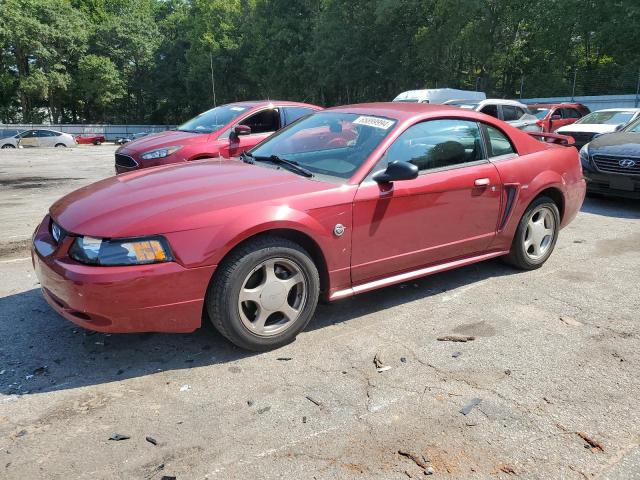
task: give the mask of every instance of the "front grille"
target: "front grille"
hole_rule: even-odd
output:
[[[570,136],[574,138],[576,148],[580,148],[592,140],[595,134],[586,132],[564,132],[561,134]]]
[[[602,172],[623,174],[630,175],[640,175],[640,158],[636,157],[632,158],[620,156],[594,155],[593,160],[597,168]]]
[[[136,168],[139,164],[131,157],[126,155],[120,154],[115,154],[115,164],[120,167],[132,169],[132,168]]]

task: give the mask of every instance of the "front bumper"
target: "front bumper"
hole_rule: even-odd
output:
[[[114,333],[151,332],[190,332],[200,327],[203,311],[205,292],[216,266],[185,268],[175,262],[171,262],[149,265],[110,267],[93,266],[81,264],[68,257],[67,252],[73,238],[69,236],[57,246],[49,232],[50,219],[47,215],[34,234],[32,246],[32,260],[45,299],[59,314],[76,324],[91,330]]]
[[[636,176],[626,176],[618,174],[610,174],[599,172],[585,170],[584,175],[587,182],[587,192],[624,198],[635,199],[640,199],[640,177]]]

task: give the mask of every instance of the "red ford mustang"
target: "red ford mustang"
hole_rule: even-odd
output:
[[[560,230],[575,217],[584,199],[585,185],[576,149],[544,143],[487,115],[439,105],[385,103],[346,106],[320,111],[275,134],[238,159],[206,161],[164,166],[112,177],[80,189],[56,202],[34,234],[32,256],[45,298],[62,316],[86,328],[107,332],[189,332],[200,327],[202,318],[209,318],[222,334],[241,347],[260,351],[290,343],[312,318],[319,296],[333,300],[495,257],[503,257],[519,269],[538,269],[551,255]]]
[[[248,101],[219,106],[207,111],[188,121],[176,129],[144,137],[127,143],[118,149],[115,154],[115,173],[122,173],[148,167],[215,157],[230,158],[248,150],[283,127],[304,116],[320,110],[318,106],[302,103],[283,101]]]

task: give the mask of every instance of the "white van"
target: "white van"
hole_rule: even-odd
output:
[[[484,92],[462,90],[447,88],[440,88],[438,89],[432,89],[414,90],[403,92],[394,98],[393,102],[427,103],[438,104],[442,104],[448,101],[455,100],[462,100],[481,101],[487,98]]]

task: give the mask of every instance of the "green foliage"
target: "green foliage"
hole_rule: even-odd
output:
[[[0,0],[0,122],[37,121],[46,118],[52,121],[178,123],[216,103],[259,98],[302,100],[325,105],[389,99],[401,91],[416,88],[452,87],[485,90],[489,95],[501,97],[571,95],[576,68],[576,93],[635,93],[640,63],[640,6],[636,0],[509,0],[229,0]]]

